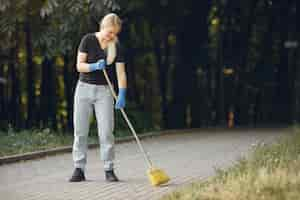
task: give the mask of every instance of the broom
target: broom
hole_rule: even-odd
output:
[[[154,167],[152,162],[149,157],[142,145],[136,133],[136,132],[127,116],[127,115],[123,108],[120,109],[122,115],[130,129],[132,133],[135,138],[141,152],[148,166],[147,174],[151,184],[154,186],[157,186],[166,183],[170,180],[169,176],[161,169]],[[115,54],[116,50],[115,43],[110,43],[107,50],[107,64],[111,64],[115,58]],[[111,82],[105,69],[104,67],[103,72],[106,80],[108,84],[114,99],[117,100],[117,96],[115,92]]]

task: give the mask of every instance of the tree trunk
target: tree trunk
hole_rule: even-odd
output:
[[[4,62],[3,64],[0,60],[0,78],[4,79],[2,80],[4,81],[0,82],[0,114],[1,112],[0,119],[0,129],[5,127],[7,123],[8,116],[7,109],[7,97],[5,93],[5,89],[3,89],[7,86],[5,81],[4,68]]]
[[[224,126],[226,122],[225,110],[224,105],[224,100],[225,102],[224,95],[224,83],[223,64],[224,66],[223,57],[223,44],[222,46],[223,40],[223,34],[221,30],[220,31],[219,36],[219,40],[217,61],[217,67],[218,65],[217,74],[217,118],[216,118],[218,126],[219,125]]]
[[[251,1],[246,1],[251,5],[248,5],[249,9],[246,10],[248,11],[244,17],[244,21],[241,21],[241,34],[236,35],[239,37],[239,46],[240,48],[235,50],[236,52],[240,52],[239,55],[239,61],[235,64],[233,66],[235,72],[233,82],[234,82],[233,89],[233,109],[235,113],[236,116],[235,116],[237,124],[242,123],[240,122],[245,123],[244,117],[245,113],[248,113],[248,106],[246,106],[243,109],[244,105],[242,103],[243,100],[241,98],[243,92],[242,89],[242,85],[243,83],[241,77],[244,77],[244,71],[246,70],[248,62],[248,55],[249,55],[251,35],[254,25],[256,19],[255,14],[255,10],[257,6],[258,0],[249,0]],[[239,118],[243,118],[240,121]],[[255,107],[258,108],[258,105]],[[261,101],[257,101],[255,102],[259,102]],[[244,2],[240,3],[243,4]],[[259,110],[256,111],[259,112]],[[243,13],[238,13],[241,14]]]
[[[209,28],[208,18],[209,12],[211,8],[212,1],[206,0],[204,1],[197,1],[198,5],[194,3],[191,8],[193,12],[191,19],[191,27],[196,24],[198,24],[193,28],[190,42],[193,43],[193,47],[190,50],[190,54],[195,56],[192,60],[193,65],[192,70],[191,85],[191,89],[193,97],[191,98],[190,107],[191,122],[190,126],[193,128],[197,128],[202,126],[203,120],[206,118],[209,111],[207,105],[205,105],[205,99],[208,99],[207,87],[206,89],[203,84],[207,84],[208,83],[200,79],[208,79],[202,76],[207,76],[208,73],[204,73],[208,67],[209,60],[208,51],[208,26]],[[202,71],[200,76],[199,71]]]
[[[64,67],[63,69],[64,85],[65,92],[67,117],[66,127],[65,127],[68,131],[72,130],[73,126],[73,90],[70,77],[71,73],[69,70],[70,64],[68,55],[64,55]]]
[[[27,72],[27,119],[26,124],[27,128],[31,128],[34,125],[35,121],[35,109],[36,105],[35,100],[35,73],[34,64],[32,59],[33,55],[32,40],[31,26],[30,22],[31,20],[28,12],[26,21],[24,25],[25,37],[26,58]]]
[[[57,129],[57,122],[56,115],[57,109],[56,105],[57,105],[56,88],[55,76],[53,66],[53,60],[46,57],[45,57],[42,63],[42,70],[41,91],[41,110],[42,114],[41,119],[44,127],[50,127],[55,130]]]
[[[274,34],[271,34],[275,32],[274,20],[277,14],[275,7],[267,8],[264,9],[268,18],[266,26],[267,27],[262,37],[262,44],[260,50],[260,56],[258,59],[256,68],[258,73],[255,75],[258,77],[258,81],[257,86],[259,90],[257,94],[257,98],[255,107],[256,107],[255,115],[258,121],[260,116],[263,123],[268,123],[272,122],[277,119],[274,117],[278,114],[276,111],[278,108],[276,101],[274,101],[275,96],[274,95],[274,89],[271,87],[264,86],[270,84],[272,80],[274,80],[275,73],[274,73],[272,57],[274,52],[273,49]],[[263,104],[258,106],[258,103]]]
[[[293,117],[294,123],[298,123],[299,121],[299,97],[299,88],[298,90],[299,80],[300,76],[299,75],[300,70],[298,68],[299,64],[299,58],[300,54],[299,53],[300,35],[298,34],[296,34],[300,32],[300,23],[298,19],[299,19],[299,17],[296,11],[296,2],[295,0],[294,7],[294,15],[292,15],[292,19],[294,23],[291,23],[294,25],[293,28],[294,37],[293,37],[298,44],[298,45],[294,50],[293,48],[292,59],[291,57],[292,62],[291,65],[293,66],[294,72],[295,77],[293,85],[293,100],[294,98],[293,107]]]
[[[226,40],[225,36],[228,35],[231,30],[230,28],[231,24],[230,22],[231,20],[233,9],[233,2],[234,1],[230,0],[226,2],[224,2],[224,5],[220,5],[221,12],[219,13],[220,17],[220,23],[218,32],[218,37],[217,58],[217,67],[216,86],[217,84],[216,91],[216,104],[217,102],[216,109],[216,121],[217,125],[223,126],[227,125],[226,124],[225,98],[224,95],[225,94],[224,87],[224,61],[225,57],[228,52],[226,54],[227,49],[225,49],[226,45]]]
[[[59,94],[58,91],[58,75],[56,74],[56,70],[55,65],[53,65],[54,62],[52,61],[56,59],[52,58],[53,60],[51,60],[52,62],[50,62],[51,66],[50,64],[51,73],[52,81],[51,79],[52,84],[50,86],[50,107],[50,112],[51,128],[56,131],[58,128],[58,122],[57,118]]]
[[[49,85],[52,84],[51,79],[51,75],[49,67],[50,64],[49,63],[50,61],[46,58],[45,57],[42,63],[41,82],[40,108],[40,118],[42,122],[42,126],[45,127],[49,126],[48,125],[49,115],[50,105],[49,100],[50,102],[50,98],[47,97],[49,97],[50,89]]]
[[[171,105],[169,106],[168,117],[168,128],[173,128],[177,129],[186,127],[186,114],[188,102],[190,88],[188,83],[190,78],[189,79],[188,73],[190,66],[187,62],[183,63],[181,59],[182,59],[182,46],[181,48],[182,39],[178,33],[177,38],[177,48],[175,68],[173,73],[172,84],[172,96]]]
[[[169,64],[169,55],[170,47],[168,43],[168,35],[167,33],[163,34],[164,35],[159,34],[159,37],[156,38],[154,42],[155,49],[154,50],[156,57],[158,70],[159,84],[161,96],[162,100],[161,99],[162,128],[166,128],[167,126],[167,104],[168,106],[167,99],[167,76]],[[164,45],[165,53],[164,55],[162,54],[161,43],[165,44]],[[162,42],[160,38],[164,39],[163,40]],[[165,58],[164,60],[161,58]]]
[[[18,75],[19,75],[18,68],[18,59],[19,39],[19,25],[17,21],[16,25],[16,29],[11,39],[12,39],[11,42],[12,46],[10,50],[9,68],[11,81],[11,94],[9,104],[9,122],[14,128],[19,129],[21,125],[20,122],[21,122],[20,118],[21,114],[20,109],[20,83]]]
[[[279,21],[280,27],[278,27],[280,31],[280,51],[279,49],[280,56],[280,60],[278,72],[278,81],[277,96],[279,111],[277,114],[278,118],[278,121],[282,123],[286,123],[291,122],[291,90],[290,83],[289,78],[290,80],[289,74],[290,72],[288,58],[288,49],[285,48],[284,43],[288,40],[289,28],[288,11],[289,13],[289,3],[288,1],[284,1],[282,0],[280,4],[280,9],[284,10],[280,12],[280,17]]]
[[[248,11],[249,11],[248,15],[246,16],[245,17],[245,22],[241,25],[242,33],[240,38],[241,48],[239,67],[246,67],[248,61],[248,57],[250,46],[251,33],[252,33],[254,23],[256,18],[255,17],[255,10],[257,6],[258,0],[249,0],[251,1],[247,1],[250,3]]]

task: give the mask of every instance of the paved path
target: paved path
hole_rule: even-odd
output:
[[[62,155],[52,156],[37,160],[5,165],[0,166],[0,199],[7,200],[80,200],[144,200],[159,199],[162,195],[194,180],[203,179],[214,174],[216,168],[222,168],[230,165],[237,159],[242,156],[247,154],[254,144],[261,142],[270,142],[282,135],[288,133],[288,129],[258,129],[254,130],[239,130],[231,131],[209,130],[185,131],[175,134],[164,135],[143,140],[145,146],[155,164],[164,169],[172,179],[170,183],[166,186],[160,187],[151,187],[145,173],[145,164],[143,158],[139,153],[137,146],[134,142],[130,142],[118,144],[116,148],[116,173],[122,181],[118,183],[106,183],[104,180],[103,167],[99,157],[99,149],[89,150],[87,172],[86,176],[89,181],[78,183],[70,183],[67,181],[73,170],[71,154],[67,153]]]

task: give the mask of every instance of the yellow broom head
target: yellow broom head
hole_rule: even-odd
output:
[[[150,180],[151,184],[151,185],[156,186],[166,183],[171,179],[168,176],[163,170],[155,168],[150,168],[147,172],[147,174]]]

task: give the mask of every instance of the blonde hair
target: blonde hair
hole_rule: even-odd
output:
[[[100,30],[101,30],[106,27],[112,26],[117,27],[119,32],[121,31],[122,22],[118,15],[117,15],[114,13],[110,13],[106,15],[105,15],[101,21],[100,24]],[[107,64],[112,64],[116,56],[117,52],[116,47],[116,43],[118,42],[118,38],[116,36],[116,39],[108,44],[106,54],[107,52],[107,56],[106,60]]]
[[[119,30],[120,32],[121,30],[122,22],[118,15],[114,13],[110,13],[106,15],[102,18],[102,19],[100,23],[100,30],[106,27],[111,26],[117,27]]]

